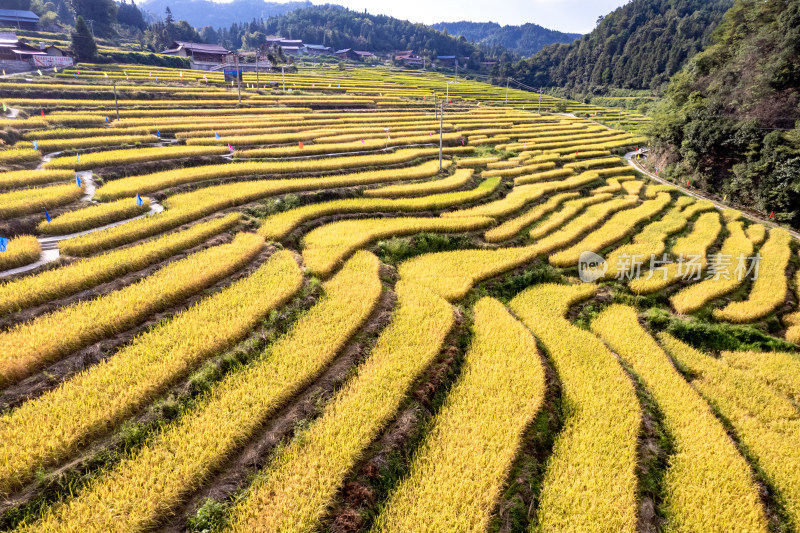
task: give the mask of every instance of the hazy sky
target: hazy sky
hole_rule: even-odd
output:
[[[343,5],[352,9],[362,11],[366,8],[370,14],[384,14],[421,23],[449,22],[461,20],[482,21],[493,21],[502,25],[532,22],[549,28],[567,32],[586,33],[592,30],[595,26],[598,16],[607,14],[626,2],[626,0],[452,0],[445,1],[435,0],[398,0],[377,2],[368,0],[327,0],[331,3]],[[311,0],[316,4],[326,2],[318,0]]]

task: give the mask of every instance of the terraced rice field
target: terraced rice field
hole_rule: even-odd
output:
[[[312,532],[567,532],[800,532],[800,332],[798,244],[786,230],[759,225],[640,175],[620,156],[648,140],[637,133],[646,118],[542,95],[511,90],[468,80],[450,86],[450,101],[443,103],[444,79],[437,74],[386,69],[304,70],[286,76],[289,92],[276,85],[280,74],[245,75],[241,103],[219,73],[92,65],[36,80],[38,98],[25,97],[26,81],[2,81],[18,118],[1,118],[0,184],[0,287],[0,530],[24,532]],[[119,119],[109,96],[108,79],[119,80]]]

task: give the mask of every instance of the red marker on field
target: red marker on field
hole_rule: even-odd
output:
[[[45,117],[45,113],[44,110],[41,110],[41,117]]]
[[[304,147],[303,142],[299,142],[299,149],[303,149]]]
[[[773,210],[770,214],[770,219],[773,219],[774,213],[774,212]]]

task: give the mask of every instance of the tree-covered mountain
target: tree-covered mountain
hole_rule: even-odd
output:
[[[548,29],[533,23],[529,23],[514,26],[510,25],[502,26],[493,22],[477,22],[461,21],[459,22],[444,22],[431,25],[435,29],[446,32],[455,36],[464,36],[467,40],[481,45],[491,52],[491,55],[499,56],[503,49],[516,53],[524,57],[531,56],[546,46],[557,43],[570,43],[581,36],[581,34],[560,32],[555,30]]]
[[[734,0],[634,0],[604,17],[593,31],[570,44],[559,44],[546,47],[529,59],[521,61],[499,75],[510,75],[532,86],[560,86],[576,92],[588,92],[599,88],[616,87],[634,89],[657,89],[683,66],[686,60],[702,49],[709,42],[711,34],[732,4]]]
[[[456,55],[472,58],[473,64],[482,57],[477,47],[464,39],[447,35],[427,26],[383,15],[372,15],[332,5],[325,5],[300,9],[264,20],[257,20],[217,30],[215,35],[205,30],[200,32],[211,41],[240,48],[243,42],[251,46],[256,45],[270,35],[278,35],[290,39],[302,39],[305,43],[322,44],[337,49],[350,48],[375,52],[387,52],[412,49],[425,56],[446,55]]]
[[[207,26],[218,27],[246,21],[282,15],[296,9],[308,7],[312,5],[309,0],[292,1],[283,3],[260,0],[235,0],[226,3],[216,2],[209,0],[146,0],[140,3],[140,8],[147,13],[151,22],[162,18],[167,6],[171,9],[173,16],[177,19],[187,21],[196,28]]]
[[[775,219],[800,227],[800,86],[800,3],[795,0],[737,0],[714,35],[713,44],[692,59],[686,67],[673,78],[655,117],[653,129],[653,157],[666,167],[666,174],[681,179],[694,178],[693,184],[765,213],[775,213]]]

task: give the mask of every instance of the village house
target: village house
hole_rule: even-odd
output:
[[[0,32],[0,67],[8,73],[23,72],[46,67],[64,67],[73,65],[73,59],[66,50],[55,46],[46,46],[44,42],[40,42],[38,47],[31,46],[21,41],[14,32]]]
[[[40,19],[39,16],[32,12],[27,10],[18,10],[0,9],[0,27],[9,28],[14,28],[22,30],[36,30]]]
[[[174,41],[170,49],[162,51],[161,54],[173,55],[190,58],[191,62],[191,68],[199,70],[206,70],[213,67],[234,62],[235,58],[233,53],[221,46],[213,44],[205,44],[181,41]]]

